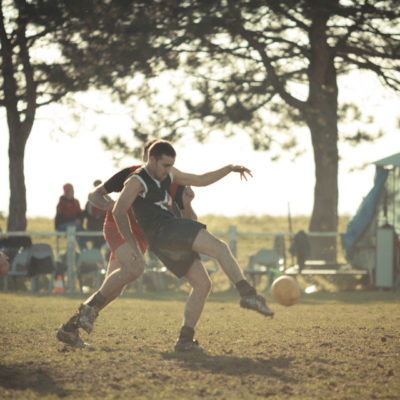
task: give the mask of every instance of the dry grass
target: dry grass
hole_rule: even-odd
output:
[[[277,314],[273,320],[239,308],[237,294],[230,292],[212,294],[207,304],[197,330],[197,337],[209,352],[205,356],[179,355],[173,352],[173,345],[179,331],[186,293],[170,292],[127,295],[115,302],[102,313],[91,336],[81,335],[93,345],[87,349],[71,351],[55,340],[56,327],[68,318],[83,298],[76,296],[31,296],[20,294],[0,294],[2,313],[0,324],[1,359],[0,364],[0,398],[7,399],[266,399],[398,399],[400,392],[400,318],[399,314],[400,298],[398,293],[374,292],[320,293],[302,297],[300,303],[288,309],[270,302]]]

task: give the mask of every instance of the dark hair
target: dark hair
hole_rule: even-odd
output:
[[[148,151],[152,144],[156,142],[157,140],[158,139],[153,139],[148,141],[147,141],[144,146],[143,151],[143,158],[148,152]]]
[[[149,151],[149,157],[152,156],[156,158],[156,160],[160,159],[163,155],[169,156],[174,158],[176,157],[176,153],[171,143],[165,140],[157,140],[150,146]]]

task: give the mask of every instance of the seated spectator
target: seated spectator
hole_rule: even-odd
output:
[[[63,186],[64,194],[60,198],[59,202],[58,202],[55,220],[55,230],[65,232],[69,226],[75,226],[77,232],[84,231],[83,224],[83,220],[84,214],[80,206],[79,200],[74,198],[74,190],[72,184],[67,183]],[[80,250],[82,250],[86,248],[87,237],[77,236],[77,240]]]
[[[102,232],[105,218],[106,214],[106,211],[98,208],[94,206],[88,201],[85,207],[86,229],[88,231],[98,231]],[[104,245],[105,241],[103,235],[99,236],[91,237],[93,248],[100,248]],[[93,184],[95,188],[102,183],[100,180],[96,180]]]
[[[28,236],[9,236],[0,229],[0,251],[3,251],[8,258],[10,265],[18,252],[24,249],[29,248],[32,244],[32,239]]]

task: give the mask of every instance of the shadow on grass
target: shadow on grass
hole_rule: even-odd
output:
[[[7,390],[16,390],[20,391],[29,390],[33,391],[42,396],[51,395],[55,395],[59,397],[65,397],[72,393],[58,386],[50,376],[47,370],[32,363],[26,363],[24,364],[19,364],[8,366],[0,365],[0,387],[1,387]]]
[[[254,359],[246,357],[240,357],[228,355],[189,354],[181,354],[174,352],[164,352],[160,354],[166,360],[180,360],[185,367],[194,371],[207,370],[214,374],[224,374],[236,376],[257,375],[274,377],[284,382],[298,383],[296,379],[288,376],[285,372],[290,370],[290,365],[294,358],[281,356],[276,358],[268,358],[270,359],[258,358]]]

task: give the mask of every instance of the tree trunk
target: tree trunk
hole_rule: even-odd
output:
[[[337,136],[337,127],[329,122],[330,117],[321,112],[316,115],[316,120],[309,123],[312,139],[314,153],[315,167],[315,175],[314,204],[309,229],[310,232],[336,232],[338,223],[338,159]],[[336,238],[328,237],[311,238],[312,258],[319,259],[336,262]]]
[[[337,75],[334,63],[334,55],[327,42],[326,33],[326,21],[330,16],[323,11],[316,10],[310,32],[311,53],[309,71],[309,78],[310,84],[305,117],[311,133],[315,164],[315,176],[314,205],[309,228],[309,232],[336,232],[338,223],[338,164],[339,160],[338,153],[338,120],[337,116],[338,101]],[[311,239],[312,257],[329,261],[336,261],[336,238],[326,237]]]
[[[9,149],[9,171],[10,193],[9,212],[7,228],[8,231],[25,231],[27,223],[26,220],[26,211],[27,207],[26,198],[26,192],[24,172],[24,158],[27,135],[22,132],[15,132],[15,128],[10,130]]]
[[[13,35],[8,35],[6,30],[2,4],[0,1],[0,30],[1,52],[1,68],[3,79],[4,105],[6,109],[9,134],[9,171],[10,193],[9,211],[7,231],[26,231],[26,193],[24,173],[24,157],[26,143],[31,131],[35,117],[36,109],[36,84],[34,80],[33,68],[30,59],[28,41],[26,37],[27,21],[25,10],[26,2],[15,2],[18,9],[17,28]],[[19,91],[19,82],[21,87]]]

